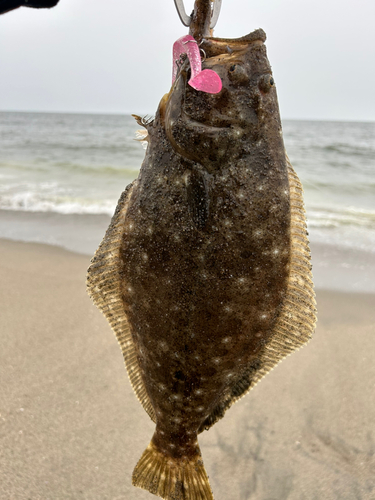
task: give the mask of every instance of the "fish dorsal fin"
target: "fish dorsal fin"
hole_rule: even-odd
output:
[[[290,262],[290,270],[286,292],[280,312],[274,326],[270,340],[264,348],[256,361],[252,363],[239,379],[235,380],[225,393],[225,395],[200,427],[199,432],[207,430],[218,421],[233,404],[245,395],[268,373],[283,359],[294,351],[300,348],[310,340],[316,324],[316,309],[315,294],[313,288],[309,243],[307,235],[302,185],[291,164],[287,155],[288,175],[290,194],[291,221],[290,225],[291,237]]]
[[[121,264],[120,259],[120,250],[126,213],[131,194],[137,181],[133,181],[122,194],[113,217],[102,242],[91,261],[87,277],[87,290],[94,303],[102,312],[110,324],[121,347],[128,375],[135,394],[152,420],[156,421],[154,409],[148,396],[142,379],[132,335],[124,311],[121,295],[121,289],[122,279],[120,275]]]

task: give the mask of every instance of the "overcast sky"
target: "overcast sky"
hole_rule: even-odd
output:
[[[60,0],[58,6],[50,10],[19,9],[0,16],[0,110],[124,113],[154,113],[163,94],[169,91],[171,81],[172,61],[171,53],[173,42],[188,32],[178,19],[173,0]],[[224,5],[214,35],[221,37],[240,37],[260,27],[266,31],[268,54],[277,87],[282,118],[350,120],[375,120],[375,0],[222,0]],[[185,0],[187,13],[192,10],[194,0]]]

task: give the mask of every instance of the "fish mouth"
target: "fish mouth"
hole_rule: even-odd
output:
[[[257,29],[251,33],[242,37],[233,39],[212,37],[203,39],[200,45],[204,52],[204,60],[202,65],[202,69],[211,69],[218,73],[223,82],[223,88],[218,94],[212,94],[201,91],[197,91],[188,84],[191,75],[189,59],[187,59],[182,64],[179,70],[174,84],[171,89],[169,97],[174,93],[174,103],[180,102],[180,109],[185,118],[191,122],[214,129],[233,127],[235,123],[240,128],[246,124],[235,113],[227,114],[226,111],[231,104],[231,96],[224,84],[224,79],[227,78],[223,68],[224,61],[231,61],[235,62],[243,56],[241,54],[252,46],[263,45],[266,38],[265,32],[261,29]]]
[[[230,63],[234,64],[237,60],[235,54],[231,54],[227,52],[219,57],[217,56],[208,57],[202,65],[203,70],[213,70],[218,74],[223,83],[223,87],[219,93],[213,94],[197,90],[189,84],[191,73],[189,61],[186,61],[186,65],[182,67],[177,77],[178,83],[175,89],[171,90],[179,92],[179,99],[181,103],[181,111],[188,120],[202,126],[211,127],[216,129],[232,127],[236,122],[239,127],[246,125],[240,118],[240,114],[235,113],[235,108],[236,103],[228,86],[227,68]],[[232,112],[228,114],[228,108],[231,108]],[[241,91],[237,89],[237,92]]]
[[[215,128],[215,129],[228,127],[232,125],[233,120],[219,112],[218,108],[221,108],[218,104],[225,88],[220,93],[215,95],[204,92],[198,91],[191,87],[188,83],[190,76],[190,66],[188,66],[184,72],[182,70],[178,78],[182,79],[181,91],[182,105],[182,111],[185,116],[191,123],[195,122],[197,125]]]
[[[229,38],[224,38],[208,37],[203,39],[200,46],[205,52],[208,58],[224,54],[226,54],[245,49],[251,44],[263,44],[266,40],[266,34],[263,29],[260,28],[242,37],[233,39]]]

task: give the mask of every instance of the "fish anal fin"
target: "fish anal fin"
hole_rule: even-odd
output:
[[[312,277],[309,244],[306,225],[304,205],[302,195],[303,191],[302,186],[287,156],[286,155],[290,193],[291,221],[290,226],[291,234],[290,269],[287,288],[281,308],[268,343],[259,354],[256,360],[249,365],[239,379],[233,381],[221,400],[201,425],[199,431],[207,430],[218,421],[233,404],[244,396],[268,373],[284,358],[307,343],[311,338],[316,322],[316,305]]]
[[[87,291],[94,303],[104,315],[110,324],[120,345],[128,375],[135,394],[152,420],[156,420],[154,409],[146,391],[141,375],[140,369],[136,355],[135,347],[130,329],[127,320],[121,296],[121,287],[123,278],[120,277],[121,266],[120,257],[120,251],[125,217],[130,197],[136,181],[135,181],[122,193],[113,217],[102,242],[91,261],[87,276]]]
[[[142,455],[134,470],[132,478],[132,484],[166,500],[214,500],[208,477],[199,452],[195,458],[190,460],[186,459],[178,459],[170,457],[159,451],[152,441]]]

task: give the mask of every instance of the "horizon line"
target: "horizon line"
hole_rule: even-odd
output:
[[[67,111],[45,110],[22,110],[0,109],[0,113],[19,113],[42,114],[57,114],[80,115],[92,115],[115,116],[132,116],[133,112],[123,111],[106,111],[108,112],[100,111]],[[333,118],[305,118],[289,117],[285,117],[280,120],[303,121],[334,122],[342,122],[365,123],[375,123],[375,119],[369,119],[347,118],[343,119]],[[141,115],[149,116],[153,116],[156,114],[154,113],[137,111]]]

